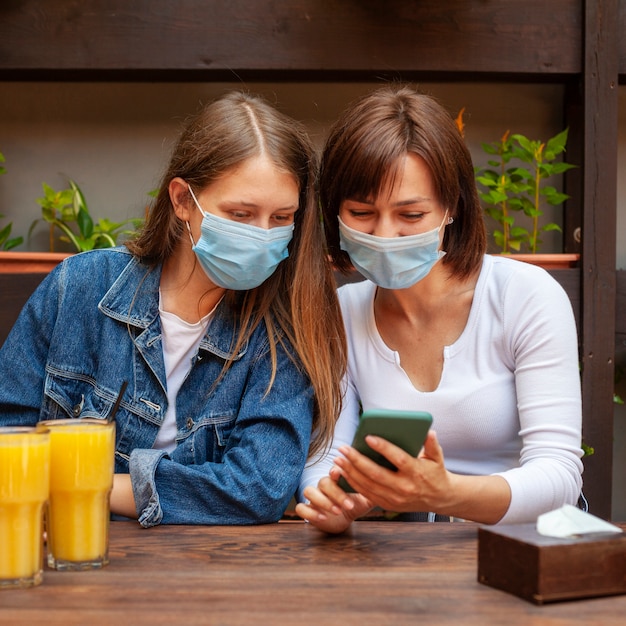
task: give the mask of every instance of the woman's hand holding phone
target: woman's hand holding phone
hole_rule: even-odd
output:
[[[377,436],[399,447],[413,457],[417,457],[423,445],[432,422],[432,415],[424,411],[370,410],[363,412],[359,420],[359,424],[352,443],[352,447],[381,466],[395,471],[395,467],[391,461],[383,455],[371,448],[365,439],[369,435]],[[342,476],[339,480],[339,486],[346,492],[358,491]]]
[[[329,476],[320,480],[317,487],[309,487],[303,492],[309,503],[301,503],[296,506],[296,513],[322,531],[330,533],[339,533],[345,531],[354,520],[366,514],[375,505],[372,501],[352,488],[342,475],[343,470],[352,474],[354,484],[372,484],[368,469],[378,471],[383,467],[387,471],[395,471],[395,467],[385,456],[368,445],[367,438],[373,434],[380,439],[378,444],[371,440],[376,446],[399,446],[402,452],[414,457],[418,455],[432,422],[432,416],[424,412],[386,411],[373,411],[362,414],[353,442],[353,448],[348,447],[341,450],[346,457],[335,459],[336,465],[329,471]],[[362,453],[367,459],[359,458]],[[363,471],[359,471],[359,465]]]

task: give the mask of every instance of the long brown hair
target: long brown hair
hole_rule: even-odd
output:
[[[176,217],[168,192],[169,182],[176,177],[183,178],[194,189],[204,189],[236,165],[263,152],[282,170],[293,174],[299,184],[299,210],[295,212],[293,237],[289,245],[289,255],[262,285],[248,291],[229,291],[226,296],[241,328],[233,350],[234,354],[262,321],[266,325],[272,359],[271,388],[276,376],[276,346],[281,343],[290,355],[295,348],[297,360],[310,379],[315,393],[315,407],[310,454],[328,445],[341,407],[341,379],[346,369],[346,342],[330,264],[326,251],[319,209],[316,182],[317,163],[314,150],[303,126],[279,111],[260,97],[241,92],[231,92],[206,106],[187,123],[173,151],[168,168],[162,178],[158,194],[140,234],[125,245],[147,265],[156,266],[172,255],[182,236],[187,237],[183,223]]]
[[[444,230],[443,249],[447,252],[442,261],[459,278],[467,277],[480,266],[487,244],[483,213],[478,195],[470,153],[451,115],[433,98],[404,85],[387,85],[362,97],[346,110],[333,126],[323,152],[320,179],[320,194],[326,234],[330,253],[337,268],[345,272],[351,269],[350,258],[340,248],[337,216],[342,202],[347,199],[361,199],[377,196],[385,184],[393,181],[400,158],[410,152],[422,157],[430,169],[438,199],[454,222]]]

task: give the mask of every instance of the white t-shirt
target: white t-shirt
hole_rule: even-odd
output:
[[[161,320],[163,355],[166,374],[168,404],[165,416],[153,445],[153,449],[163,449],[169,452],[173,451],[176,447],[177,424],[176,419],[176,398],[180,388],[191,368],[193,358],[196,354],[200,343],[206,331],[210,319],[215,309],[196,323],[187,322],[173,313],[163,310],[159,302],[159,311]]]
[[[339,447],[351,443],[358,420],[359,400],[364,410],[378,408],[429,411],[433,416],[433,425],[443,450],[447,470],[460,474],[475,475],[500,474],[511,487],[511,504],[501,523],[533,522],[538,515],[567,503],[576,504],[582,486],[581,403],[576,328],[570,302],[564,290],[546,271],[532,265],[486,254],[476,287],[467,325],[458,340],[445,348],[442,376],[437,389],[431,392],[417,391],[400,365],[399,354],[389,349],[378,334],[373,311],[375,285],[368,281],[342,286],[339,294],[348,340],[349,356],[345,405],[336,427],[331,451],[320,462],[309,462],[303,475],[300,490],[326,476]]]

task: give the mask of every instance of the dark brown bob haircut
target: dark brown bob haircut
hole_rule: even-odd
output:
[[[388,85],[367,94],[349,106],[332,127],[322,155],[320,175],[320,198],[329,253],[337,269],[347,274],[352,268],[349,256],[340,249],[338,215],[342,202],[347,199],[361,200],[377,198],[387,183],[393,183],[402,157],[413,152],[425,161],[431,172],[437,199],[455,221],[444,230],[443,249],[447,252],[441,261],[459,278],[466,277],[479,267],[488,244],[482,209],[477,192],[471,155],[451,115],[432,97],[405,85]]]

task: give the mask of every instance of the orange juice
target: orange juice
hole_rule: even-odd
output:
[[[26,587],[39,584],[42,578],[43,550],[42,521],[44,505],[48,497],[49,485],[49,432],[30,428],[0,428],[0,587]]]
[[[48,538],[48,565],[56,569],[86,569],[105,566],[108,561],[109,500],[113,482],[115,434],[114,422],[83,419],[53,420],[42,423],[50,429],[51,464],[50,475],[50,495],[46,518]]]

